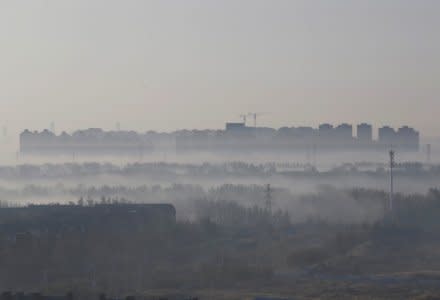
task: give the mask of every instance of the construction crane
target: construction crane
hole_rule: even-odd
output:
[[[249,116],[253,117],[254,125],[255,129],[257,126],[257,117],[266,114],[261,112],[260,112],[258,113],[248,113],[248,117]]]

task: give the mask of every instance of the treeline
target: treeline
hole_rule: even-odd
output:
[[[183,164],[159,162],[133,163],[121,166],[109,163],[73,163],[36,165],[26,164],[15,166],[0,166],[0,178],[9,180],[34,178],[43,179],[76,178],[86,176],[113,175],[133,177],[150,177],[159,179],[172,180],[185,176],[200,178],[208,177],[217,178],[224,178],[228,176],[249,177],[258,177],[263,178],[274,175],[315,177],[320,176],[334,176],[344,174],[362,174],[368,176],[382,176],[387,174],[387,165],[375,163],[347,163],[339,165],[327,170],[318,170],[310,164],[298,163],[273,163],[255,164],[237,161],[236,162],[220,163]],[[416,162],[403,162],[396,165],[396,173],[407,176],[418,176],[427,177],[440,175],[440,165],[427,165]]]
[[[231,204],[235,203],[248,208],[265,208],[267,204],[268,189],[267,185],[240,185],[226,184],[209,188],[204,188],[199,185],[185,184],[126,186],[122,185],[112,186],[107,185],[99,186],[90,186],[80,185],[73,187],[67,187],[61,184],[51,186],[27,185],[22,188],[14,189],[0,188],[0,200],[6,205],[17,205],[21,206],[31,202],[38,203],[85,204],[90,205],[102,203],[132,202],[139,203],[171,203],[177,208],[178,219],[193,220],[198,218],[199,206],[207,202],[225,201]],[[294,194],[288,189],[275,186],[270,186],[270,200],[273,211],[281,210],[288,213],[292,222],[298,223],[310,219],[319,219],[337,222],[373,222],[382,216],[382,202],[375,199],[356,198],[347,190],[342,190],[326,186],[320,187],[317,191],[303,194]]]
[[[50,186],[36,185],[27,185],[22,188],[10,188],[0,187],[0,206],[21,206],[31,203],[49,203],[90,205],[99,204],[126,203],[171,203],[176,207],[178,218],[182,220],[195,220],[200,216],[201,208],[208,204],[221,206],[214,208],[211,212],[220,212],[226,203],[232,208],[235,204],[250,209],[265,209],[267,205],[268,185],[241,185],[225,184],[208,188],[191,184],[151,185],[130,186],[120,185],[87,186],[81,185],[70,187],[60,184]],[[387,208],[388,195],[386,191],[359,188],[347,189],[341,189],[330,186],[324,185],[319,187],[314,191],[296,194],[288,189],[276,186],[270,186],[270,199],[273,212],[280,210],[288,214],[291,222],[298,223],[310,220],[318,220],[327,222],[348,224],[375,223],[383,218]],[[401,194],[395,194],[395,212],[401,221],[407,223],[436,225],[440,205],[438,189],[430,189],[427,193]]]

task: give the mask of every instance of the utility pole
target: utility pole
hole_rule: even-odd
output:
[[[317,169],[317,158],[316,160],[317,152],[317,148],[316,144],[313,144],[312,149],[312,163],[314,168]]]
[[[394,177],[393,170],[395,166],[395,152],[392,150],[389,151],[390,162],[389,166],[390,170],[390,182],[389,201],[389,210],[391,214],[393,211],[393,205],[394,187]]]
[[[266,187],[265,202],[266,210],[270,213],[272,213],[272,191],[270,183],[269,185],[268,183]]]
[[[427,162],[428,165],[431,164],[431,144],[427,144],[426,146]]]
[[[312,160],[311,156],[312,158],[311,150],[309,146],[307,146],[306,149],[306,165],[308,166],[312,165]]]

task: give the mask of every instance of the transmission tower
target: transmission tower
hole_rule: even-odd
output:
[[[271,213],[272,211],[272,189],[270,184],[267,184],[266,188],[265,199],[265,207],[267,211]]]
[[[395,165],[395,152],[392,150],[390,150],[389,153],[390,161],[389,165],[390,171],[390,182],[389,201],[389,210],[392,214],[393,210],[393,206],[394,188],[394,175],[393,173]]]
[[[426,147],[427,163],[427,164],[431,164],[431,144],[427,144]]]

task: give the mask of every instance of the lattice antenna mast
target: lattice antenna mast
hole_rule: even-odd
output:
[[[393,212],[394,185],[394,173],[393,175],[395,164],[395,152],[392,150],[389,151],[390,163],[389,167],[390,169],[390,182],[389,201],[389,211],[392,212]]]
[[[427,164],[431,164],[431,144],[427,144],[426,147],[427,160]]]
[[[270,184],[267,184],[266,190],[265,201],[266,210],[271,213],[272,211],[272,189]]]

